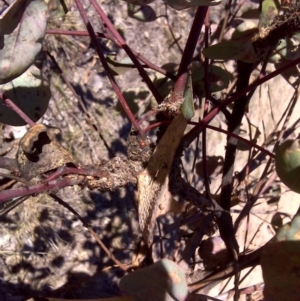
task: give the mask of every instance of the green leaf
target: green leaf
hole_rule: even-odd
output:
[[[177,264],[167,259],[163,259],[148,267],[140,269],[123,277],[120,283],[120,286],[123,291],[134,296],[135,301],[152,301],[156,300],[163,301],[182,301],[186,300],[188,293],[188,289],[185,278],[184,272],[179,268]]]
[[[19,76],[32,65],[41,49],[47,22],[46,18],[47,6],[42,0],[16,0],[13,4],[8,7],[4,13],[0,17],[0,84],[4,84]]]
[[[232,35],[231,40],[236,40],[236,41],[240,40],[244,41],[246,40],[250,41],[253,36],[257,33],[258,33],[257,24],[251,20],[245,20],[245,21],[238,25]]]
[[[270,57],[269,61],[273,63],[278,63],[287,60],[295,60],[299,58],[300,56],[300,35],[299,33],[292,36],[293,37],[288,37],[280,41],[280,42],[273,52],[271,57]]]
[[[297,214],[291,223],[286,225],[281,228],[276,236],[276,241],[299,241],[300,239],[299,233],[300,229],[300,216],[298,215]]]
[[[269,26],[270,26],[274,19],[278,14],[278,8],[276,2],[278,3],[278,1],[270,0],[264,0],[262,4],[262,10],[260,15],[259,26],[258,26],[260,31],[261,30]]]
[[[106,60],[111,70],[115,76],[123,74],[128,71],[134,69],[132,68],[136,68],[135,66],[129,57],[125,57],[124,59],[119,62],[118,63],[115,59],[114,61],[114,55],[108,55],[106,58]]]
[[[154,84],[159,93],[162,97],[166,97],[171,91],[174,85],[174,81],[169,78],[166,77],[161,75],[160,73],[156,73],[155,77],[153,81]],[[166,71],[174,74],[176,73],[176,69],[178,66],[177,64],[173,63],[168,63],[160,67],[166,70]]]
[[[298,301],[300,292],[300,280],[298,271],[300,270],[300,243],[299,239],[300,227],[300,216],[296,216],[291,223],[283,226],[278,233],[275,239],[264,248],[260,260],[265,284],[264,291],[264,301]]]
[[[211,46],[207,48],[202,51],[203,55],[210,59],[229,60],[239,60],[250,63],[255,62],[256,54],[251,42],[248,40],[231,40],[229,41],[223,41],[217,44]]]
[[[181,10],[192,7],[203,6],[212,6],[220,4],[223,1],[219,0],[165,0],[165,4],[166,3],[171,7],[177,10]]]
[[[287,140],[277,147],[276,151],[275,160],[276,170],[279,177],[284,184],[292,190],[300,194],[300,140]]]
[[[208,67],[208,74],[210,85],[210,91],[213,92],[217,92],[227,88],[229,84],[233,79],[233,75],[223,68],[219,66],[213,65],[212,65]],[[200,94],[202,94],[204,90],[204,78],[205,74],[204,69],[202,64],[201,66],[192,71],[193,86],[195,91]]]
[[[41,118],[47,109],[48,105],[51,95],[50,89],[46,82],[42,79],[42,75],[40,70],[34,66],[27,70],[27,71],[17,78],[10,82],[6,84],[0,86],[0,90],[5,96],[11,100],[27,115],[35,122]],[[21,126],[26,124],[22,118],[16,113],[11,109],[4,104],[2,99],[0,99],[0,122],[11,125],[16,126]]]
[[[188,80],[184,94],[184,101],[181,106],[181,111],[186,120],[191,120],[194,115],[195,114],[193,96],[192,79],[191,75],[189,75]]]

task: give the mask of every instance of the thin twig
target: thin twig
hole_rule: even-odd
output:
[[[80,176],[79,177],[67,178],[60,179],[56,181],[52,181],[47,183],[43,183],[22,188],[3,191],[0,192],[0,204],[4,202],[17,197],[26,196],[37,194],[43,192],[54,190],[58,190],[68,186],[78,185],[79,184],[83,181],[84,177]]]
[[[2,99],[4,104],[6,105],[21,117],[28,125],[33,126],[35,125],[35,122],[30,119],[13,101],[5,97],[5,94],[1,93],[0,94],[0,98]]]
[[[9,174],[7,174],[0,172],[0,176],[4,178],[12,179],[16,181],[24,184],[27,185],[29,184],[28,181],[25,180],[25,179]]]
[[[47,194],[60,204],[66,208],[76,216],[82,223],[85,228],[87,228],[92,235],[105,252],[111,260],[113,260],[122,270],[127,271],[128,269],[129,268],[124,265],[118,260],[115,257],[107,248],[100,238],[99,237],[95,232],[91,226],[87,223],[85,221],[75,209],[71,207],[68,203],[64,202],[61,198],[56,195],[52,193],[49,193],[51,194]]]
[[[275,155],[263,147],[258,145],[252,141],[250,141],[247,139],[237,135],[233,133],[228,132],[228,131],[221,128],[215,127],[216,126],[207,125],[206,127],[215,131],[231,136],[248,145],[259,150],[265,154],[269,156],[274,159],[275,159]],[[147,132],[154,128],[155,128],[162,125],[168,124],[171,122],[169,121],[162,121],[164,122],[159,122],[151,125],[145,129],[145,132]],[[197,126],[198,126],[201,121],[199,122],[190,121],[189,124],[191,124]]]
[[[139,124],[136,120],[123,95],[112,73],[99,45],[97,38],[97,36],[91,24],[88,19],[87,15],[80,0],[75,0],[78,10],[83,20],[90,35],[91,39],[92,42],[96,50],[101,62],[103,67],[112,86],[128,118],[131,122],[134,128],[138,131],[141,136],[144,136],[144,133]]]
[[[0,217],[2,217],[6,215],[12,210],[18,206],[29,198],[29,196],[25,196],[25,197],[16,198],[12,200],[1,204],[0,215]]]
[[[134,55],[132,51],[120,34],[115,28],[114,26],[109,19],[105,14],[98,3],[94,0],[90,0],[91,4],[92,4],[99,15],[102,21],[107,27],[113,36],[114,36],[117,41],[125,51],[137,68],[143,80],[147,85],[149,89],[158,103],[160,103],[162,99],[161,95],[158,92],[153,83],[144,69],[141,65],[138,59],[140,57],[135,55]],[[79,0],[76,0],[76,4],[77,2]]]
[[[198,134],[202,132],[203,128],[207,126],[218,113],[222,111],[222,109],[226,107],[235,101],[240,97],[251,91],[260,85],[291,68],[299,64],[300,64],[300,58],[295,59],[297,60],[292,61],[263,77],[258,79],[252,83],[242,90],[234,93],[231,97],[225,100],[217,107],[213,109],[201,120],[196,127],[195,127],[186,135],[185,142],[187,146],[193,141]]]
[[[187,42],[186,43],[185,47],[180,64],[175,85],[173,91],[175,96],[179,98],[183,96],[184,90],[185,89],[189,73],[188,67],[192,61],[194,52],[199,38],[202,26],[203,26],[208,7],[201,7],[200,5],[197,9]],[[176,101],[177,99],[175,98],[170,101]]]
[[[175,81],[176,77],[173,73],[171,73],[160,67],[154,64],[148,60],[143,56],[135,50],[131,49],[132,53],[137,57],[139,61],[143,62],[147,67],[164,75],[168,78],[169,78]],[[46,29],[46,34],[58,34],[63,35],[82,36],[89,36],[89,32],[87,31],[72,31],[57,29],[48,29],[47,31]],[[113,38],[111,34],[101,33],[97,32],[95,33],[98,38],[106,38],[112,41],[117,44],[120,48],[121,46],[117,40]]]
[[[202,132],[202,148],[203,168],[204,180],[204,184],[206,195],[210,200],[211,198],[210,185],[210,182],[207,170],[207,132],[205,127]],[[207,115],[209,111],[209,99],[211,94],[208,69],[209,65],[209,59],[205,57],[204,66],[204,77],[205,99],[203,116]],[[209,10],[208,10],[206,15],[205,22],[205,27],[204,46],[206,49],[209,45]]]

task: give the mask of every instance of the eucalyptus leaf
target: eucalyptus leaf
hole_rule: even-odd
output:
[[[174,85],[174,81],[167,77],[162,77],[162,75],[158,73],[157,73],[155,78],[153,81],[154,84],[159,93],[163,98],[167,96],[171,91]],[[168,72],[175,74],[177,70],[178,65],[174,63],[168,63],[160,67],[164,69]]]
[[[182,301],[186,300],[188,293],[188,288],[186,282],[184,273],[177,264],[167,259],[163,259],[148,267],[140,269],[123,277],[120,283],[120,286],[123,291],[133,296],[135,301],[151,301],[155,300],[164,301]]]
[[[255,62],[256,54],[251,41],[247,39],[248,40],[237,40],[223,41],[219,43],[204,49],[202,52],[204,56],[210,59],[227,60],[240,60],[249,63]]]
[[[184,101],[181,106],[181,111],[186,120],[191,120],[194,115],[195,114],[193,96],[192,77],[193,76],[189,75],[187,84],[185,89],[184,96]]]
[[[278,63],[282,61],[289,60],[294,60],[300,57],[300,33],[296,34],[291,37],[286,38],[280,41],[279,45],[275,48],[269,60],[272,63]]]
[[[217,92],[227,88],[229,84],[233,79],[233,78],[232,74],[220,66],[213,65],[208,67],[208,74],[210,85],[210,91],[213,92]],[[203,64],[199,67],[194,69],[192,73],[193,85],[194,89],[198,94],[202,94],[204,90],[204,78],[205,74]]]
[[[275,163],[277,173],[281,181],[288,187],[295,192],[300,193],[300,140],[287,140],[280,144],[276,150]]]
[[[257,24],[257,23],[252,20],[245,20],[245,21],[238,25],[232,35],[231,40],[241,40],[243,41],[249,39],[247,40],[251,40],[254,35],[258,33]]]
[[[278,9],[277,5],[278,1],[270,0],[264,0],[262,4],[262,10],[260,16],[259,25],[259,29],[261,30],[269,26],[270,26],[274,19],[278,14]]]
[[[129,57],[125,57],[124,59],[119,62],[118,62],[114,59],[114,55],[108,55],[106,58],[106,60],[110,68],[114,75],[119,75],[123,74],[128,71],[133,70],[131,69],[136,68],[135,66]]]
[[[47,6],[43,0],[15,0],[4,12],[0,17],[0,84],[4,84],[19,76],[31,66],[35,60],[42,47],[42,42],[45,34],[47,22],[46,18]]]
[[[51,94],[48,84],[44,81],[40,70],[34,66],[33,66],[17,78],[10,82],[0,86],[0,90],[5,96],[7,98],[11,100],[27,115],[35,122],[41,118],[47,109]],[[26,123],[18,114],[4,104],[2,99],[0,99],[0,122],[10,125],[17,126],[25,125]]]
[[[265,286],[264,287],[264,301],[298,301],[300,293],[300,281],[299,274],[295,271],[299,271],[300,267],[300,243],[299,239],[300,225],[300,216],[296,215],[291,223],[282,226],[275,238],[268,244],[264,248],[260,258]]]

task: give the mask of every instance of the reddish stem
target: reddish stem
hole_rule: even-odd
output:
[[[223,129],[215,127],[216,126],[207,125],[206,128],[214,130],[225,134],[229,136],[231,136],[245,143],[252,147],[257,149],[274,159],[275,159],[275,155],[271,152],[264,148],[249,140],[239,136],[233,133],[227,131]],[[191,124],[193,123],[192,121]],[[194,124],[196,124],[195,122]]]
[[[31,195],[36,194],[47,191],[54,190],[58,190],[68,186],[71,186],[79,184],[83,179],[82,177],[78,177],[76,178],[66,178],[55,181],[51,181],[51,182],[34,185],[29,187],[10,190],[1,191],[0,194],[0,204],[11,199],[18,197]]]
[[[2,99],[4,104],[7,106],[20,116],[28,125],[33,126],[35,125],[35,122],[30,119],[13,101],[7,98],[6,98],[4,94],[0,93],[0,99]]]
[[[111,71],[101,50],[94,30],[89,21],[86,13],[80,1],[81,0],[75,0],[75,2],[82,18],[86,26],[91,38],[91,40],[96,50],[102,64],[102,65],[106,72],[108,78],[126,114],[128,118],[131,122],[134,128],[138,131],[141,136],[144,136],[143,130],[141,128],[138,122],[137,122],[126,101],[122,94],[122,93]]]
[[[106,172],[100,171],[96,169],[88,168],[78,168],[63,166],[58,169],[58,170],[54,172],[44,180],[45,183],[50,182],[58,178],[67,174],[73,174],[82,175],[100,178],[108,176],[108,173]]]
[[[199,6],[197,10],[191,29],[183,54],[179,68],[175,85],[173,90],[175,97],[171,100],[176,102],[176,97],[182,97],[185,89],[189,73],[188,68],[192,61],[193,56],[198,40],[204,22],[208,7],[203,7]]]
[[[217,107],[216,107],[209,112],[187,135],[187,145],[189,145],[202,130],[204,128],[209,124],[216,115],[230,104],[232,103],[242,96],[254,89],[258,86],[264,83],[292,67],[297,66],[295,65],[300,64],[300,58],[298,58],[282,67],[259,79],[250,84],[248,87],[238,92],[234,93],[231,97],[226,100],[222,101],[222,103]]]
[[[229,136],[231,136],[239,140],[252,147],[257,149],[274,159],[275,159],[275,155],[264,148],[260,146],[255,143],[228,131],[214,126],[208,125],[206,125],[206,128],[214,130],[225,134]],[[145,133],[146,133],[152,129],[155,128],[165,125],[169,124],[172,122],[170,121],[163,121],[159,122],[152,124],[145,129]],[[190,121],[189,124],[197,126],[199,125],[199,122],[196,122]]]
[[[152,63],[144,57],[142,56],[137,52],[131,49],[134,55],[138,57],[139,61],[143,62],[146,66],[153,70],[158,72],[175,81],[176,78],[175,75],[156,65]],[[72,31],[56,29],[54,30],[46,30],[46,34],[57,34],[64,35],[83,36],[89,36],[89,33],[86,31]],[[114,42],[120,47],[122,46],[109,34],[96,32],[97,37],[100,38],[106,38]]]
[[[133,53],[129,46],[126,43],[122,37],[105,14],[99,5],[96,0],[90,0],[91,4],[92,4],[99,15],[102,21],[107,27],[117,41],[125,51],[137,68],[141,76],[158,103],[160,103],[162,99],[161,95],[160,95],[152,82],[149,77],[140,63],[138,59],[139,55],[136,57]]]

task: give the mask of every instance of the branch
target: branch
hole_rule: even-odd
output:
[[[105,162],[93,168],[71,168],[64,166],[40,183],[16,189],[8,190],[0,192],[0,204],[14,198],[27,196],[49,191],[58,190],[70,186],[78,185],[85,186],[92,190],[97,189],[102,191],[109,190],[115,190],[128,184],[136,185],[137,179],[136,177],[138,172],[142,170],[142,166],[138,162],[130,160],[123,160],[118,157],[116,157],[110,161]]]

